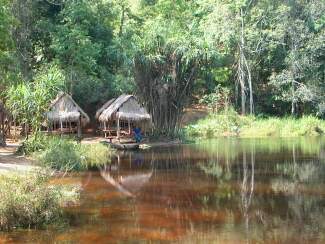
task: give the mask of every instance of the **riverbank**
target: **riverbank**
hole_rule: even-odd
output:
[[[166,147],[176,145],[183,143],[182,140],[178,139],[161,138],[157,140],[149,140],[148,138],[144,138],[144,140],[140,143],[139,144],[139,148],[142,149],[153,148],[162,147]],[[81,142],[81,144],[90,145],[90,144],[103,143],[108,143],[106,144],[113,143],[117,144],[130,143],[135,141],[132,139],[123,139],[117,140],[113,139],[112,141],[103,137],[93,136],[86,136]]]
[[[37,154],[33,154],[29,156],[20,155],[16,153],[17,150],[21,144],[21,141],[15,142],[7,140],[7,147],[0,147],[0,173],[7,172],[17,171],[21,172],[24,171],[29,172],[40,168],[38,161]],[[151,141],[145,139],[142,143],[138,144],[140,149],[144,149],[162,147],[166,147],[175,145],[179,145],[183,142],[178,139],[163,139]],[[67,147],[65,145],[61,147],[57,141],[54,143],[59,150],[51,150],[52,158],[58,161],[69,159],[70,162],[72,157],[68,157],[72,151],[70,147],[66,150]],[[94,136],[87,136],[81,140],[81,145],[86,149],[91,150],[94,145],[100,144],[103,142],[108,142],[110,141],[102,137]],[[92,162],[99,161],[107,156],[105,153],[102,157],[98,151],[98,150],[91,155]],[[113,141],[113,143],[124,143],[129,141],[121,138],[121,142]],[[49,150],[54,147],[49,144],[50,147],[44,150]],[[69,151],[62,155],[63,151]],[[93,164],[95,165],[101,163],[99,162]],[[61,154],[64,158],[61,160]],[[49,161],[54,161],[52,160],[46,160]]]
[[[261,118],[254,116],[242,116],[231,110],[229,111],[216,114],[210,114],[204,118],[199,120],[195,123],[185,126],[184,131],[185,135],[189,137],[210,138],[226,136],[233,136],[247,138],[274,137],[287,137],[310,136],[316,136],[323,135],[325,131],[325,121],[313,116],[305,116],[301,118],[286,117],[282,118],[275,117]]]
[[[10,141],[7,141],[7,146],[3,147],[0,147],[0,174],[2,173],[17,172],[29,172],[37,169],[40,168],[34,165],[33,164],[33,160],[24,156],[17,155],[16,152],[19,146],[19,143]]]

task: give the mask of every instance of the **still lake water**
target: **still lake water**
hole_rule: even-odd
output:
[[[0,234],[0,242],[43,243],[162,243],[170,242],[175,243],[325,243],[325,138],[297,138],[295,139],[223,139],[204,141],[192,144],[120,153],[112,160],[112,164],[100,170],[71,175],[62,179],[54,179],[53,183],[70,184],[79,184],[82,188],[80,205],[67,207],[67,211],[74,216],[70,227],[62,230],[41,230],[15,231],[8,234]]]

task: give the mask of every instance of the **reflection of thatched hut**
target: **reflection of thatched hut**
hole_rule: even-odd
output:
[[[134,197],[141,188],[147,183],[148,183],[153,174],[153,170],[136,172],[129,173],[125,175],[119,175],[114,174],[114,177],[111,173],[111,164],[109,167],[105,166],[100,170],[100,174],[104,180],[114,187],[125,196]]]
[[[79,137],[81,134],[81,127],[87,124],[90,120],[88,116],[77,104],[72,98],[71,96],[65,93],[61,92],[51,104],[49,110],[46,114],[48,125],[48,130],[61,133],[76,133],[77,131]]]
[[[144,107],[141,106],[137,100],[133,95],[126,95],[124,94],[115,99],[111,99],[106,103],[98,110],[96,114],[96,118],[100,124],[100,130],[104,132],[105,136],[108,134],[110,136],[116,136],[119,138],[122,134],[127,136],[131,134],[131,127],[135,125],[140,126],[144,132],[149,128],[151,118]]]

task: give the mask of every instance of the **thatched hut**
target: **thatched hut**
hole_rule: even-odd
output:
[[[61,134],[64,133],[77,133],[80,137],[82,127],[86,125],[90,120],[88,116],[78,105],[72,98],[71,96],[65,93],[61,92],[50,104],[49,110],[46,114],[48,131],[52,132],[56,132]]]
[[[99,122],[100,126],[99,127],[106,137],[108,133],[110,137],[115,137],[119,138],[123,136],[131,136],[131,128],[134,126],[139,126],[144,132],[150,127],[151,117],[143,106],[142,107],[134,95],[126,95],[124,94],[115,99],[112,99],[105,103],[96,113],[96,118]]]

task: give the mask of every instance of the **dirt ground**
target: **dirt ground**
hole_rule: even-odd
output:
[[[181,125],[184,126],[188,125],[189,124],[194,123],[199,120],[205,117],[209,114],[209,109],[203,106],[193,106],[189,108],[187,108],[185,109],[184,114],[181,121]]]
[[[16,155],[15,153],[19,145],[19,143],[18,142],[14,142],[9,140],[6,147],[0,147],[0,173],[11,171],[29,171],[37,168],[38,167],[32,165],[32,161],[29,159],[23,156]]]

